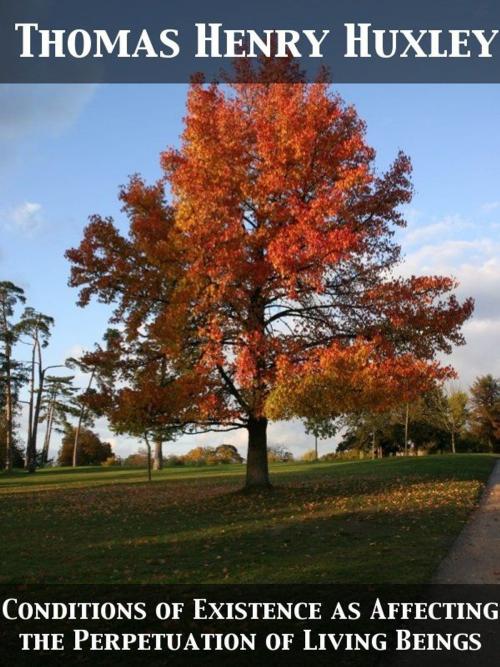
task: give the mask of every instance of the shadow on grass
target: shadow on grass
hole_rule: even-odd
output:
[[[200,477],[195,484],[192,479],[166,478],[164,484],[135,483],[53,490],[50,494],[14,494],[0,508],[0,519],[5,527],[1,568],[4,579],[55,582],[175,583],[312,582],[420,582],[429,577],[463,524],[475,502],[481,483],[487,476],[493,461],[484,457],[465,459],[438,458],[434,461],[371,464],[317,468],[305,475],[297,470],[280,479],[273,492],[247,495],[236,493],[241,481],[234,477]],[[37,560],[32,559],[33,542],[37,544]]]
[[[350,511],[331,516],[303,518],[294,522],[260,523],[250,518],[240,522],[237,529],[203,531],[201,520],[196,530],[175,536],[156,533],[152,541],[144,532],[139,535],[102,542],[92,540],[97,536],[91,533],[75,554],[70,551],[65,553],[65,565],[61,566],[59,554],[59,576],[32,573],[33,581],[40,583],[68,582],[89,583],[322,583],[419,583],[428,581],[448,549],[468,514],[467,507],[457,511],[447,507],[436,509],[428,508],[389,514],[366,511]],[[206,509],[214,517],[215,506]],[[20,581],[17,575],[9,581]]]

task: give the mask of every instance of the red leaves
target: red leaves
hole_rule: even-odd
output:
[[[385,175],[375,175],[374,150],[365,143],[365,128],[355,111],[321,84],[268,84],[265,71],[255,84],[234,84],[230,88],[194,83],[190,89],[181,148],[164,152],[160,160],[166,177],[149,187],[136,175],[120,195],[131,224],[128,239],[121,236],[111,221],[93,217],[79,248],[67,251],[72,267],[71,285],[81,287],[80,304],[85,305],[92,295],[116,304],[115,321],[123,325],[121,360],[106,356],[127,388],[114,393],[116,414],[150,412],[162,420],[188,424],[244,424],[249,415],[310,416],[316,410],[339,411],[368,403],[376,406],[404,393],[411,396],[432,380],[446,378],[450,372],[433,361],[437,353],[463,342],[460,327],[473,310],[470,299],[461,305],[453,295],[454,281],[442,276],[387,279],[399,258],[399,248],[393,241],[394,226],[405,225],[399,208],[411,199],[410,160],[401,153]],[[158,386],[159,364],[163,363],[169,383]],[[166,203],[165,184],[172,195],[171,206]],[[290,64],[290,81],[299,74]]]

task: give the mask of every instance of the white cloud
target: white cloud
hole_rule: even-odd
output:
[[[481,210],[486,213],[489,213],[499,208],[500,206],[500,201],[494,201],[485,203],[481,206]]]
[[[410,217],[410,222],[403,240],[407,244],[412,245],[436,238],[441,238],[445,235],[448,236],[472,227],[471,223],[460,216],[455,214],[446,216],[442,219],[426,225],[421,225],[417,224],[418,220],[420,216],[413,216],[413,221]]]
[[[13,208],[4,215],[7,228],[16,231],[18,231],[25,235],[30,236],[34,234],[41,226],[43,222],[42,207],[41,203],[30,202],[26,201]]]
[[[498,288],[500,284],[500,242],[493,230],[491,235],[480,238],[442,239],[433,243],[427,243],[407,254],[405,263],[400,266],[400,271],[403,275],[420,274],[431,274],[450,275],[456,278],[460,284],[456,294],[462,299],[471,296],[475,301],[475,308],[473,316],[464,326],[463,330],[467,345],[454,349],[452,355],[443,359],[457,370],[461,384],[468,387],[478,375],[489,373],[500,376],[500,357],[496,352],[500,347],[500,292]]]
[[[401,272],[405,275],[424,272],[450,270],[454,275],[457,267],[469,265],[476,268],[483,262],[500,256],[500,242],[490,237],[484,237],[479,239],[463,240],[445,240],[434,244],[428,243],[411,252],[407,253],[401,266]]]
[[[461,384],[466,387],[470,386],[475,378],[480,375],[491,374],[500,378],[500,356],[496,353],[500,346],[500,318],[474,318],[464,325],[464,333],[466,340],[466,345],[454,350],[451,361],[459,376]]]

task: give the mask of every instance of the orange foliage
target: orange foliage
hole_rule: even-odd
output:
[[[433,380],[448,377],[451,371],[435,362],[436,354],[464,341],[459,329],[472,312],[473,302],[459,303],[453,294],[455,283],[447,277],[390,278],[390,272],[399,260],[399,248],[392,238],[394,228],[405,225],[399,207],[411,200],[410,161],[400,153],[386,174],[376,175],[373,149],[366,144],[364,125],[353,107],[349,107],[324,84],[267,84],[265,65],[259,82],[225,87],[195,83],[190,88],[181,147],[161,154],[164,178],[151,187],[135,176],[120,195],[131,224],[125,238],[110,220],[93,217],[79,247],[66,253],[72,264],[71,285],[81,288],[80,305],[86,305],[92,295],[116,305],[115,320],[122,327],[112,350],[100,350],[92,360],[108,373],[106,410],[117,423],[153,421],[200,429],[246,426],[252,418],[307,416],[318,411],[336,412],[362,405],[385,405],[393,396],[412,396]],[[166,202],[166,187],[172,199]]]

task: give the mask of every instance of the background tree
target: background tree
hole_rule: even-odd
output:
[[[80,395],[75,397],[75,401],[78,405],[78,419],[76,427],[74,430],[74,436],[72,460],[72,466],[75,467],[78,465],[79,457],[80,435],[82,428],[85,424],[90,425],[93,423],[89,408],[89,402],[92,397],[93,387],[96,371],[95,366],[87,364],[83,358],[81,359],[70,357],[65,362],[67,367],[80,370],[80,372],[87,375],[88,379],[86,387]]]
[[[433,419],[437,425],[448,433],[450,437],[450,446],[452,453],[456,453],[456,444],[459,437],[464,431],[468,421],[469,413],[468,407],[469,399],[465,392],[458,390],[452,390],[447,392],[441,388],[437,388],[433,393],[430,400],[431,406],[431,420]]]
[[[213,459],[214,463],[219,464],[226,464],[243,463],[243,459],[234,445],[228,444],[221,444],[215,448]]]
[[[68,418],[71,416],[79,416],[80,411],[79,407],[75,403],[75,397],[77,389],[73,384],[74,376],[47,376],[44,385],[44,391],[40,415],[40,422],[46,422],[46,427],[44,441],[41,457],[41,464],[46,465],[49,459],[49,450],[52,436],[54,429],[58,427],[64,430],[68,424]]]
[[[318,439],[326,439],[335,436],[338,430],[338,420],[334,419],[321,419],[310,417],[305,419],[304,423],[305,433],[313,435],[315,444],[314,449],[315,456],[314,460],[318,461]]]
[[[28,381],[28,376],[24,364],[11,357],[8,363],[4,354],[0,351],[0,468],[24,467],[24,449],[21,444],[18,435],[18,423],[17,419],[21,411],[22,402],[20,396],[22,389]],[[10,467],[7,466],[8,432],[10,432]],[[7,426],[7,413],[11,416],[10,431]],[[7,403],[10,396],[10,408],[7,412]],[[6,391],[9,385],[11,391]]]
[[[343,434],[337,450],[341,452],[352,450],[369,453],[372,458],[380,458],[401,450],[400,430],[393,421],[391,412],[380,412],[361,411],[345,415],[342,421]]]
[[[97,345],[95,351],[84,354],[80,361],[88,368],[92,368],[96,383],[101,391],[89,393],[85,398],[85,404],[97,413],[106,415],[113,430],[121,434],[126,433],[133,436],[147,438],[148,444],[154,441],[154,453],[153,466],[157,471],[163,467],[163,443],[174,440],[179,429],[178,425],[172,423],[170,413],[165,406],[171,403],[170,379],[167,373],[165,356],[153,342],[139,333],[136,339],[130,340],[120,331],[110,328],[104,335],[104,347]]]
[[[19,368],[14,368],[15,363],[12,358],[13,348],[19,337],[19,331],[17,325],[13,323],[12,319],[16,305],[25,302],[24,290],[8,281],[2,281],[0,285],[0,347],[2,355],[1,360],[1,389],[5,426],[5,468],[10,471],[13,465],[14,451],[14,435],[13,431],[15,404],[20,377],[17,373]]]
[[[154,399],[163,421],[193,432],[245,428],[248,432],[246,488],[269,486],[266,431],[269,419],[329,417],[368,404],[383,393],[386,404],[404,392],[407,401],[431,379],[449,377],[451,371],[435,362],[436,355],[464,342],[459,329],[474,308],[471,299],[460,305],[453,293],[456,283],[450,278],[437,276],[396,278],[391,274],[401,255],[393,230],[404,225],[400,207],[411,200],[410,161],[401,153],[384,175],[375,173],[373,150],[365,142],[365,126],[356,113],[322,83],[304,85],[293,66],[287,84],[270,84],[265,64],[252,84],[233,83],[226,87],[196,83],[190,87],[181,148],[162,153],[163,179],[149,187],[137,176],[120,193],[130,224],[129,236],[123,236],[111,220],[93,216],[79,247],[66,252],[72,264],[70,284],[81,289],[79,304],[85,306],[92,297],[116,305],[114,317],[129,344],[145,340],[165,357],[165,388]],[[151,393],[152,383],[143,375],[144,391]],[[167,205],[167,187],[173,198]]]
[[[477,378],[470,389],[471,397],[471,411],[470,415],[471,423],[471,433],[485,443],[490,451],[500,451],[500,380],[489,374]]]
[[[444,424],[444,416],[437,414],[436,401],[436,394],[443,396],[441,390],[434,387],[431,391],[424,394],[414,401],[409,407],[409,425],[410,439],[406,440],[406,427],[405,422],[406,402],[395,406],[386,412],[376,411],[372,412],[368,411],[347,414],[341,422],[344,428],[342,438],[338,448],[339,452],[355,451],[369,453],[375,458],[395,454],[409,454],[411,450],[406,443],[410,444],[415,452],[421,451],[432,452],[447,450],[451,448],[451,441],[448,422]]]
[[[102,442],[98,435],[89,429],[81,427],[80,434],[78,456],[78,465],[86,466],[91,465],[99,465],[114,455],[111,446],[108,442]],[[62,466],[72,466],[73,460],[73,452],[75,432],[75,428],[69,425],[62,440],[62,445],[58,457],[58,463]]]
[[[212,459],[215,453],[213,448],[201,446],[198,446],[188,451],[183,457],[184,463],[188,465],[206,465],[211,457]]]
[[[274,463],[288,463],[294,461],[294,457],[292,452],[286,447],[282,445],[273,445],[268,448],[268,456],[269,462]]]
[[[37,311],[28,306],[24,311],[19,322],[19,330],[23,340],[28,339],[31,350],[31,360],[29,364],[29,374],[28,427],[25,464],[27,471],[31,473],[35,471],[37,458],[37,438],[44,387],[45,376],[48,369],[54,366],[43,368],[42,349],[47,347],[51,333],[51,329],[54,324],[53,318]]]
[[[131,454],[124,459],[123,464],[125,467],[135,467],[142,468],[147,467],[148,452],[145,448],[141,448],[136,452]]]
[[[19,409],[17,388],[12,397],[12,411],[13,415],[11,445],[11,465],[10,469],[24,467],[24,451],[18,439],[17,434],[16,414]],[[0,469],[7,469],[6,465],[7,443],[7,429],[5,409],[5,404],[6,400],[5,389],[0,371]]]

